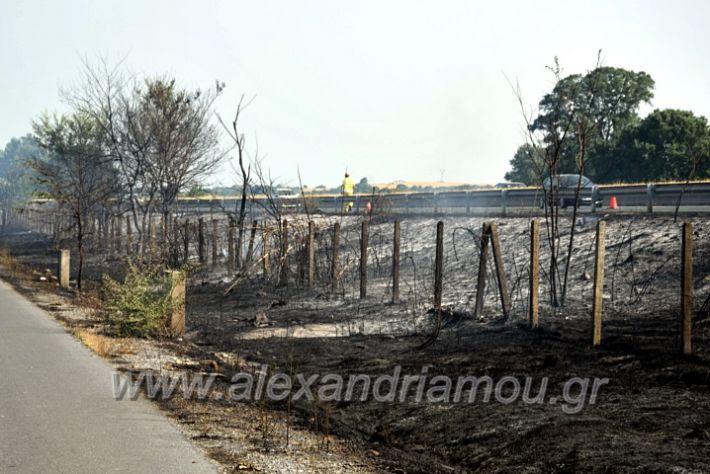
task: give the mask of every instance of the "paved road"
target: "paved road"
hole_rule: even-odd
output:
[[[172,424],[147,400],[115,401],[112,396],[111,367],[71,337],[43,311],[37,308],[0,281],[0,473],[103,473],[126,472],[214,473],[217,469],[182,436]]]

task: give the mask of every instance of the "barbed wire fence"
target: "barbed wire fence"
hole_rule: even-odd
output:
[[[313,216],[313,269],[309,268],[309,224],[301,215],[287,215],[287,248],[283,223],[268,219],[256,212],[250,213],[241,249],[236,249],[235,228],[228,216],[216,209],[206,213],[173,215],[175,243],[166,242],[165,223],[160,215],[151,216],[144,232],[144,246],[160,254],[170,245],[178,251],[178,260],[215,279],[230,281],[241,279],[296,300],[324,294],[350,305],[359,314],[363,308],[380,308],[380,331],[390,330],[406,334],[418,334],[430,331],[434,298],[436,227],[438,219],[424,217],[401,220],[401,234],[398,301],[393,306],[393,280],[394,216],[380,215],[368,219],[367,264],[365,274],[367,298],[361,299],[361,263],[362,215]],[[636,326],[643,326],[652,315],[664,318],[668,334],[676,333],[680,289],[681,229],[669,219],[632,216],[622,219],[608,219],[603,307],[615,328],[625,332]],[[496,269],[492,258],[487,258],[482,314],[475,314],[476,286],[484,224],[496,219],[480,217],[451,216],[441,218],[444,226],[442,288],[442,307],[447,314],[469,319],[490,319],[501,315]],[[568,295],[565,307],[554,307],[546,296],[550,293],[549,251],[545,225],[541,228],[540,265],[540,321],[562,324],[570,314],[588,312],[592,300],[596,217],[582,217],[573,248]],[[498,225],[510,300],[511,322],[525,322],[529,314],[530,242],[530,216],[499,220]],[[703,218],[688,218],[694,229],[694,338],[704,346],[710,336],[710,239]],[[117,259],[135,258],[139,235],[131,219],[125,215],[105,216],[90,223],[89,250],[99,256],[113,255]],[[13,217],[17,224],[51,239],[56,250],[72,237],[68,216],[45,209],[26,211]],[[336,222],[340,226],[337,256],[333,246]],[[560,238],[567,238],[564,226]]]

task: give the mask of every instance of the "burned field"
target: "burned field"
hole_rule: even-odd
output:
[[[681,227],[670,219],[623,216],[607,218],[602,340],[600,347],[592,347],[592,307],[596,223],[580,221],[572,250],[564,307],[550,302],[547,229],[541,224],[540,327],[531,330],[528,323],[530,242],[529,219],[443,218],[442,313],[434,310],[436,219],[408,219],[401,222],[399,300],[392,302],[393,221],[375,219],[368,225],[367,294],[361,299],[361,224],[355,218],[314,217],[313,247],[307,246],[308,224],[301,219],[290,223],[287,271],[280,250],[283,240],[271,241],[266,253],[258,231],[251,252],[253,263],[235,277],[220,258],[216,265],[194,263],[189,278],[185,340],[133,341],[140,349],[114,356],[114,363],[128,371],[146,369],[218,373],[218,393],[227,394],[234,375],[265,367],[266,373],[320,375],[312,387],[315,392],[326,373],[342,376],[427,375],[426,390],[463,376],[490,377],[501,391],[486,401],[479,390],[475,400],[444,398],[445,389],[435,391],[436,400],[354,398],[337,400],[228,400],[222,396],[196,401],[173,398],[160,404],[187,427],[194,439],[229,469],[256,469],[263,458],[294,451],[298,433],[314,433],[317,443],[308,456],[336,455],[332,465],[321,459],[307,468],[350,471],[441,472],[707,472],[710,468],[710,319],[703,304],[710,293],[710,227],[705,219],[693,217],[694,257],[693,356],[681,355],[679,334],[681,257]],[[488,259],[482,311],[474,312],[483,222],[496,222],[510,297],[510,316],[503,319],[494,262]],[[2,235],[0,244],[39,275],[56,263],[51,243],[31,233]],[[111,267],[119,274],[125,255],[91,257],[88,274],[94,278]],[[532,397],[541,393],[542,380],[548,380],[544,396],[532,402],[514,396],[515,378],[523,387],[530,378]],[[333,224],[340,224],[337,264],[333,272]],[[591,400],[592,380],[607,380]],[[197,255],[197,238],[188,243],[188,254]],[[313,248],[312,275],[309,282],[308,249]],[[259,434],[243,437],[235,433],[245,428]],[[578,381],[567,394],[564,385],[575,377]],[[562,243],[570,225],[568,221],[561,227]],[[69,324],[102,325],[89,319]],[[282,469],[264,464],[259,469],[276,472]],[[244,453],[259,452],[258,461]],[[217,246],[226,242],[223,230]],[[259,256],[269,254],[268,265]]]

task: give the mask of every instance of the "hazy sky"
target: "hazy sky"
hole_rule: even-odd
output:
[[[0,148],[12,137],[29,133],[31,119],[44,111],[61,110],[59,87],[74,84],[80,79],[82,57],[126,58],[125,63],[137,75],[173,74],[185,87],[210,87],[217,78],[228,85],[215,108],[226,119],[230,119],[240,95],[257,97],[244,114],[242,125],[252,146],[258,137],[260,154],[266,154],[266,165],[287,184],[297,184],[296,170],[299,166],[305,184],[338,185],[346,166],[357,180],[365,175],[372,183],[396,180],[439,180],[478,182],[500,182],[518,145],[523,142],[521,113],[505,76],[520,82],[526,101],[533,107],[552,84],[552,76],[545,68],[557,55],[566,73],[583,72],[593,66],[600,47],[606,65],[648,72],[657,81],[653,107],[686,109],[710,117],[710,5],[708,1],[436,1],[147,1],[28,1],[0,0]],[[234,174],[226,168],[210,182],[231,182]]]

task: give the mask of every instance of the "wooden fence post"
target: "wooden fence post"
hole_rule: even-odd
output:
[[[401,238],[400,221],[395,219],[394,226],[394,233],[392,273],[392,303],[397,303],[399,299],[400,262],[400,240]]]
[[[248,245],[246,257],[245,261],[247,266],[250,265],[253,258],[253,252],[256,234],[258,227],[258,221],[253,219]]]
[[[270,258],[269,231],[265,224],[262,230],[262,263],[263,275],[266,279],[269,276]]]
[[[186,276],[185,272],[179,271],[170,271],[171,287],[171,293],[172,311],[170,321],[171,336],[175,337],[180,337],[184,335],[185,329],[186,297]]]
[[[434,299],[434,308],[438,311],[441,309],[443,285],[443,222],[439,221],[437,224],[436,239],[435,266]]]
[[[110,239],[108,247],[110,254],[115,254],[115,249],[117,248],[116,243],[116,220],[113,216],[110,221],[110,226],[109,239]]]
[[[53,222],[53,231],[52,233],[54,242],[57,243],[59,242],[59,217],[55,215]],[[100,230],[100,234],[99,239],[105,241],[105,223],[102,219]],[[3,224],[6,225],[7,221]],[[2,214],[5,216],[7,214]]]
[[[504,318],[508,318],[510,314],[511,310],[510,294],[508,288],[507,278],[502,257],[502,253],[496,224],[489,224],[489,230],[491,237],[492,247],[496,269],[497,279]]]
[[[171,266],[175,267],[179,266],[180,256],[179,250],[181,232],[180,231],[180,225],[177,217],[173,217],[172,228],[172,233],[170,237],[170,258]]]
[[[189,263],[189,249],[190,227],[190,223],[188,219],[186,219],[184,225],[184,241],[183,239],[184,248],[183,263]]]
[[[154,256],[157,252],[158,233],[157,226],[158,225],[155,221],[154,216],[151,214],[149,218],[149,227],[150,237],[149,246],[151,255]],[[165,245],[165,243],[163,240],[161,247]]]
[[[651,183],[648,183],[646,187],[646,201],[647,212],[649,213],[653,213],[653,204],[656,185]]]
[[[682,227],[682,249],[681,272],[681,309],[680,332],[681,350],[684,355],[692,355],[692,322],[693,300],[693,232],[691,223],[685,222]]]
[[[539,221],[532,219],[530,228],[531,232],[530,245],[530,255],[529,308],[529,321],[531,329],[539,327],[539,250],[540,252],[539,244],[540,238]]]
[[[334,292],[338,290],[339,284],[339,258],[340,236],[340,224],[336,222],[333,228],[332,253],[331,272],[331,290]]]
[[[204,225],[204,220],[201,216],[198,220],[198,256],[200,264],[204,264],[206,259],[205,252],[205,248]]]
[[[288,284],[288,241],[288,223],[287,219],[284,219],[282,225],[282,238],[281,261],[280,286],[287,286]]]
[[[243,266],[243,240],[245,237],[245,223],[242,219],[242,221],[237,221],[236,233],[236,237],[234,245],[235,270],[239,271]]]
[[[164,215],[164,214],[159,216],[159,221],[161,237],[162,241],[160,247],[163,248],[168,243],[169,233],[170,219],[170,215]],[[177,228],[173,224],[173,229]]]
[[[131,224],[131,218],[128,214],[126,217],[126,254],[130,257],[133,252],[133,230]]]
[[[369,229],[367,220],[363,220],[361,230],[361,241],[360,264],[360,298],[363,299],[367,296],[367,265],[368,251]]]
[[[594,297],[593,304],[593,336],[592,343],[595,347],[601,345],[602,327],[602,311],[603,299],[604,277],[605,241],[605,222],[601,220],[597,222],[596,235],[596,246],[593,293]]]
[[[301,241],[306,243],[302,245],[296,245],[297,271],[296,270],[298,284],[301,286],[306,279],[307,253],[307,234],[303,237],[299,236],[295,236],[296,240],[300,242]]]
[[[62,249],[60,252],[59,271],[59,279],[60,287],[66,290],[70,289],[69,288],[70,282],[70,250],[66,249]]]
[[[115,244],[115,253],[120,256],[122,247],[121,243],[122,237],[122,220],[120,216],[116,218],[115,222],[116,226],[115,235],[116,239]]]
[[[308,224],[307,256],[307,273],[308,289],[312,290],[314,286],[315,280],[315,226],[313,221],[309,221]]]
[[[230,275],[234,273],[235,265],[234,249],[235,227],[236,223],[230,218],[228,227],[228,231],[227,254],[228,252],[227,260],[227,264],[228,272]]]
[[[479,263],[479,268],[477,280],[476,295],[476,300],[474,310],[474,316],[480,316],[483,308],[485,287],[486,283],[487,264],[488,246],[490,237],[489,224],[484,222],[482,229],[481,244]]]
[[[218,241],[219,237],[218,230],[218,223],[217,219],[212,219],[212,231],[211,248],[212,266],[216,266],[218,262]]]

